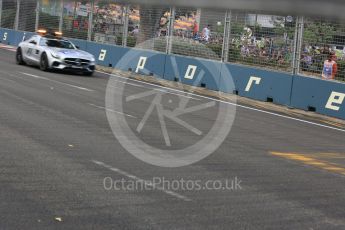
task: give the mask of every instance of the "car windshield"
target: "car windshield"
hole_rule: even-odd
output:
[[[72,43],[66,40],[49,39],[43,38],[42,37],[40,45],[43,46],[53,47],[67,49],[75,49],[75,48]]]

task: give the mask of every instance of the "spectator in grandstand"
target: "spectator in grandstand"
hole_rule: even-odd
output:
[[[199,27],[197,21],[195,21],[193,27],[193,37],[196,37],[197,36],[199,31]]]
[[[301,67],[303,71],[305,71],[309,70],[310,66],[313,64],[312,59],[312,57],[306,52],[305,51],[303,55],[302,53]]]
[[[334,80],[337,72],[337,69],[336,56],[334,52],[332,52],[329,54],[329,58],[324,62],[324,65],[322,73],[322,79],[330,80]]]
[[[134,30],[133,30],[131,34],[136,38],[138,37],[139,32],[139,28],[137,25]]]
[[[203,41],[205,41],[207,43],[209,42],[211,30],[210,32],[210,25],[208,25],[203,29],[202,33],[202,37]]]

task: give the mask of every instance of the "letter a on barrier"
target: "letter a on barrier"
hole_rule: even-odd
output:
[[[261,78],[257,77],[251,76],[245,89],[246,92],[249,92],[252,86],[252,85],[254,81],[256,85],[259,85],[261,81]]]
[[[106,56],[107,50],[103,49],[102,49],[100,53],[98,61],[99,60],[100,61],[104,61]]]
[[[143,70],[145,67],[147,59],[147,57],[140,57],[139,61],[137,65],[137,67],[135,72],[137,73],[140,71],[138,70]]]
[[[194,77],[197,67],[198,66],[190,65],[189,65],[186,72],[184,78],[186,79],[190,79],[191,81]]]
[[[345,94],[333,91],[330,96],[326,105],[325,108],[336,111],[339,111],[340,107],[333,104],[336,104],[341,105],[343,102],[345,98]]]

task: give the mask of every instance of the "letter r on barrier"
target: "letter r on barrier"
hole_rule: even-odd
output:
[[[246,92],[249,92],[252,86],[252,85],[254,81],[256,85],[259,85],[261,81],[261,78],[257,77],[251,76],[245,89]]]
[[[197,67],[198,66],[190,65],[189,65],[186,72],[184,78],[186,79],[190,79],[191,81],[194,77]]]
[[[137,65],[137,67],[135,72],[137,73],[140,71],[138,70],[143,70],[145,67],[147,59],[147,57],[140,57],[139,61]]]
[[[333,91],[330,96],[326,105],[325,108],[336,111],[339,111],[340,107],[333,104],[336,104],[341,105],[343,102],[345,98],[345,94]]]

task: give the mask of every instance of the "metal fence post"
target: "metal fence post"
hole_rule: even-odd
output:
[[[223,62],[227,62],[229,59],[229,51],[231,28],[231,11],[229,10],[227,10],[225,14],[224,34],[223,39],[222,52],[221,57],[221,61]]]
[[[0,0],[0,28],[2,25],[2,19],[1,21],[2,17],[2,10],[3,0]]]
[[[17,3],[16,14],[14,26],[14,30],[18,30],[19,26],[19,19],[21,0],[17,0]]]
[[[64,4],[64,0],[60,0],[60,10],[59,25],[59,31],[62,32],[63,28],[63,18]]]
[[[172,53],[173,39],[174,26],[175,20],[176,9],[175,7],[171,7],[170,10],[170,15],[168,24],[167,33],[166,51],[167,54],[171,54]]]
[[[89,15],[88,30],[88,35],[87,40],[90,41],[92,40],[93,23],[93,19],[94,7],[94,0],[91,0],[90,9],[91,7]]]
[[[37,0],[36,7],[36,14],[35,27],[35,31],[39,30],[38,29],[39,23],[40,9],[40,2],[41,1]]]
[[[294,50],[292,64],[293,64],[293,68],[292,74],[297,75],[295,74],[299,74],[300,70],[300,62],[303,39],[304,25],[304,17],[300,16],[301,17],[297,17],[296,22],[295,34],[294,41]]]
[[[123,27],[122,42],[122,46],[125,47],[127,46],[128,34],[129,17],[129,13],[130,5],[125,5],[123,8],[124,14],[123,12],[124,18]]]

